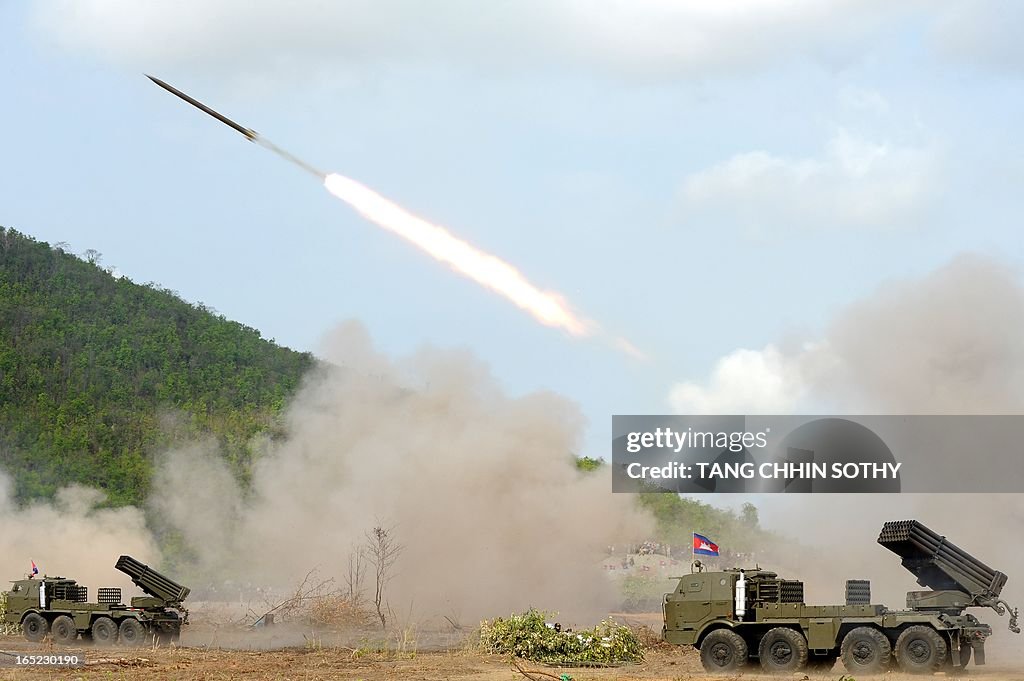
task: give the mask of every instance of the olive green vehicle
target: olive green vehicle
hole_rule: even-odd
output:
[[[127,605],[122,602],[121,588],[98,588],[97,603],[88,602],[88,589],[74,580],[61,577],[30,578],[14,581],[11,590],[6,593],[7,601],[6,622],[21,625],[25,638],[34,642],[43,641],[49,633],[56,644],[72,645],[79,635],[100,645],[120,644],[126,646],[173,643],[179,639],[182,624],[187,624],[188,611],[181,605],[191,590],[176,583],[130,556],[122,555],[114,566],[129,576],[148,596],[133,597]]]
[[[907,609],[895,610],[870,603],[870,583],[859,579],[846,582],[846,605],[805,605],[802,581],[780,579],[776,573],[755,568],[708,572],[697,563],[692,574],[680,578],[676,590],[663,598],[663,638],[669,643],[696,646],[705,669],[711,672],[732,672],[756,661],[767,672],[795,672],[807,668],[828,671],[840,657],[851,675],[881,673],[897,666],[903,672],[929,674],[939,671],[959,671],[967,666],[973,655],[976,666],[985,663],[984,642],[993,629],[965,611],[970,607],[989,607],[1001,615],[1010,610],[1009,628],[1018,635],[1017,613],[998,597],[1007,579],[915,520],[885,523],[877,542],[902,557],[902,565],[917,577],[918,584],[932,590],[907,592]]]

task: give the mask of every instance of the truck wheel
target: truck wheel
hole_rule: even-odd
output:
[[[748,656],[748,646],[741,636],[728,629],[720,629],[710,632],[700,646],[701,661],[706,671],[713,672],[737,671],[746,664]]]
[[[98,646],[111,646],[116,642],[118,629],[116,623],[110,618],[105,616],[101,616],[94,621],[91,627],[91,633],[94,643]]]
[[[807,664],[808,656],[808,645],[802,633],[788,627],[778,627],[770,630],[762,637],[758,650],[761,666],[767,672],[771,673],[794,672],[800,670]]]
[[[49,627],[47,620],[41,615],[33,612],[26,615],[22,622],[22,627],[26,640],[33,642],[40,642],[46,637]]]
[[[841,655],[844,665],[851,674],[861,673],[870,674],[884,673],[888,669],[891,657],[892,649],[889,641],[882,632],[872,627],[859,627],[852,630],[844,637],[841,648]]]
[[[946,660],[948,648],[946,643],[942,636],[932,628],[927,626],[918,625],[909,627],[901,633],[896,642],[896,659],[902,671],[915,674],[930,674],[940,669]]]
[[[131,647],[144,645],[147,634],[145,627],[138,620],[131,618],[127,618],[121,621],[119,628],[119,638],[123,645]]]
[[[77,637],[77,630],[73,619],[66,615],[61,615],[54,619],[51,626],[51,632],[55,643],[62,645],[72,645],[75,641]]]

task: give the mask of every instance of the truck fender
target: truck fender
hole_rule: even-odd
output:
[[[735,631],[737,628],[736,623],[726,620],[716,620],[708,623],[698,631],[695,643],[695,647],[699,648],[705,637],[713,631],[721,629],[727,629]]]

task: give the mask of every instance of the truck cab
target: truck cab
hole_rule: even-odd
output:
[[[665,595],[663,602],[664,627],[663,636],[668,643],[686,645],[695,645],[700,634],[709,623],[733,618],[735,586],[740,572],[735,572],[695,572],[680,578],[674,591]]]
[[[17,624],[19,620],[11,620],[17,617],[19,613],[35,610],[45,610],[53,607],[53,601],[61,601],[69,604],[82,602],[86,599],[87,587],[79,586],[75,580],[60,577],[44,577],[40,579],[28,578],[12,582],[12,588],[6,593],[7,601],[6,621]]]

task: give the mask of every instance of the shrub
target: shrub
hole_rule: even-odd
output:
[[[546,621],[553,614],[532,609],[524,613],[482,622],[480,637],[481,645],[491,653],[506,654],[535,661],[568,664],[607,664],[619,662],[634,662],[643,660],[643,651],[640,642],[630,629],[611,620],[604,620],[594,628],[576,631],[560,631]]]

